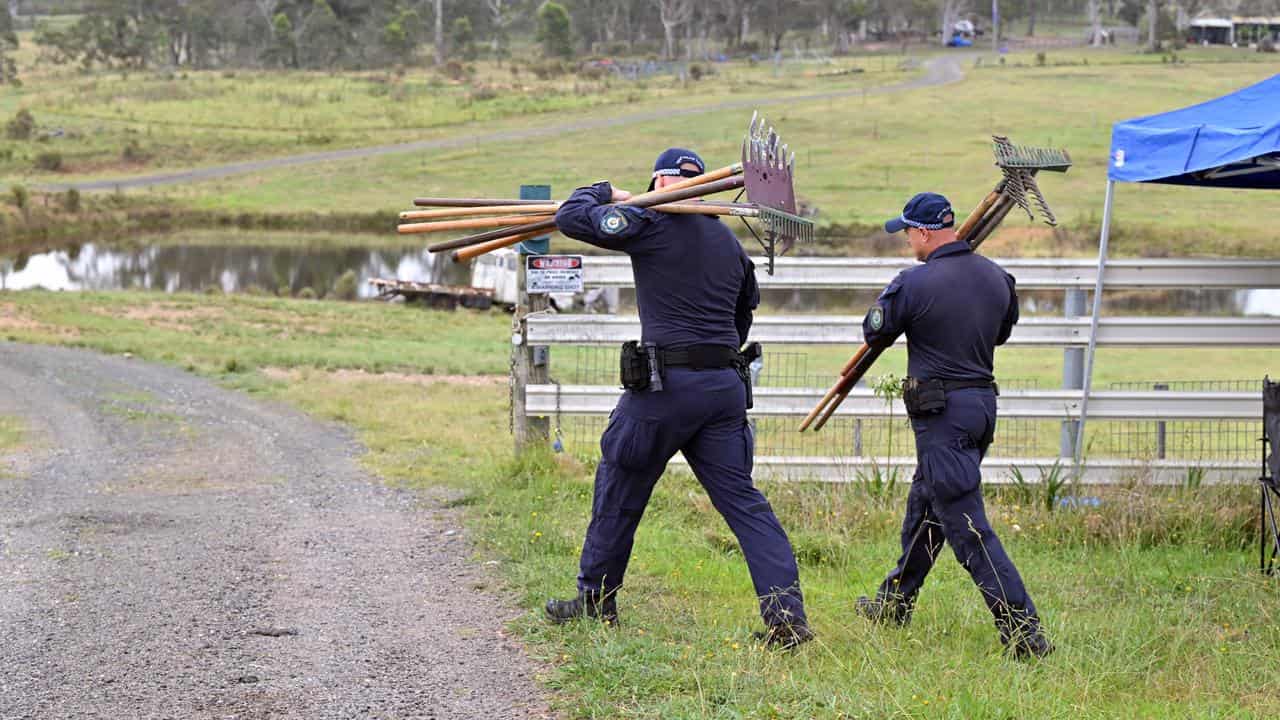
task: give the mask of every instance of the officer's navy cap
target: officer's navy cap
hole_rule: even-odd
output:
[[[705,172],[705,164],[698,154],[685,148],[669,148],[658,157],[655,163],[649,190],[653,190],[656,183],[656,179],[661,176],[679,176],[686,175],[687,171],[682,171],[681,166],[685,164],[694,164],[698,169],[696,174],[700,175]]]
[[[901,215],[886,222],[884,226],[886,233],[896,233],[911,227],[929,230],[938,230],[954,226],[954,212],[950,203],[943,195],[925,192],[916,195],[906,204]]]

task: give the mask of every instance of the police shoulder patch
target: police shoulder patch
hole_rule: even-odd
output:
[[[599,226],[600,231],[607,235],[617,235],[626,229],[629,223],[627,218],[624,213],[619,210],[614,209],[605,214],[601,219]]]
[[[867,314],[867,321],[870,328],[876,331],[882,329],[884,322],[884,313],[883,308],[879,305],[874,305],[869,310]]]

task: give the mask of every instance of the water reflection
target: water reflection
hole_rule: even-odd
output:
[[[80,246],[0,261],[0,287],[9,289],[90,290],[140,289],[168,292],[200,292],[214,286],[227,293],[257,290],[295,294],[306,287],[322,295],[349,269],[356,273],[362,298],[373,295],[365,280],[375,277],[468,284],[468,269],[448,262],[435,263],[435,257],[420,248],[380,249],[354,248],[289,248],[237,245],[162,245],[132,249],[88,244]]]
[[[374,294],[366,281],[371,278],[392,278],[456,285],[470,285],[470,266],[437,258],[420,247],[370,249],[358,247],[290,247],[204,243],[192,245],[156,245],[133,248],[88,244],[13,258],[0,257],[0,289],[92,290],[141,289],[169,292],[201,292],[213,286],[229,293],[254,290],[293,295],[306,288],[325,295],[347,269],[356,272],[360,297],[370,297]],[[1160,292],[1107,292],[1105,307],[1108,314],[1280,315],[1280,289],[1264,290],[1176,290]],[[768,311],[843,313],[861,314],[876,298],[875,290],[785,290],[765,289],[762,302]],[[1022,292],[1023,310],[1029,315],[1061,315],[1063,295],[1061,291]],[[634,293],[623,291],[623,308],[634,307]]]

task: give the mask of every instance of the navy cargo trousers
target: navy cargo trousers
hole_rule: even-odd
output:
[[[579,589],[590,594],[613,593],[622,585],[638,526],[656,483],[676,451],[681,451],[712,502],[736,536],[746,560],[764,620],[769,625],[804,623],[805,619],[796,561],[789,541],[771,507],[752,481],[754,439],[746,415],[746,395],[742,380],[734,369],[693,369],[667,368],[663,392],[626,392],[620,400],[601,439],[602,458],[596,472],[592,515],[580,559]]]
[[[911,419],[916,438],[918,466],[907,498],[907,508],[901,535],[902,555],[881,586],[877,595],[911,607],[945,542],[950,544],[956,557],[978,587],[1004,639],[1039,627],[1035,609],[1018,573],[986,517],[980,486],[980,463],[994,436],[996,417],[996,397],[991,389],[970,388],[947,392],[947,407],[941,414]]]

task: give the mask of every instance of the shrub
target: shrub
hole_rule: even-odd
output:
[[[455,60],[451,60],[445,64],[443,70],[444,74],[450,79],[454,81],[462,81],[467,75],[467,70],[464,65]]]
[[[63,166],[63,158],[60,152],[53,151],[40,153],[35,157],[34,164],[37,169],[46,171],[55,172],[62,170]]]
[[[125,162],[134,163],[145,163],[149,158],[149,154],[144,151],[139,142],[135,139],[130,139],[122,151],[122,158]]]
[[[20,109],[11,120],[7,123],[6,130],[6,134],[8,138],[18,140],[29,140],[34,133],[35,129],[35,120],[31,113],[26,109]]]
[[[296,294],[299,299],[313,300],[317,298],[317,295],[314,289],[308,286],[309,287],[304,287]]]
[[[690,78],[695,81],[701,80],[705,75],[709,74],[706,69],[701,64],[695,63],[689,66],[688,71]]]
[[[493,87],[482,85],[471,90],[468,95],[469,100],[477,102],[492,100],[497,98],[499,94]]]
[[[81,193],[75,188],[69,188],[63,197],[63,206],[66,211],[72,213],[78,213],[81,208]]]
[[[16,184],[11,187],[11,197],[14,205],[19,209],[25,211],[29,206],[30,197],[27,188],[22,185]]]
[[[358,280],[354,270],[348,269],[337,280],[334,286],[332,296],[338,299],[350,301],[358,298]]]
[[[1036,53],[1035,59],[1035,63],[1037,67],[1044,67],[1047,63],[1047,57],[1045,52],[1041,51]]]

